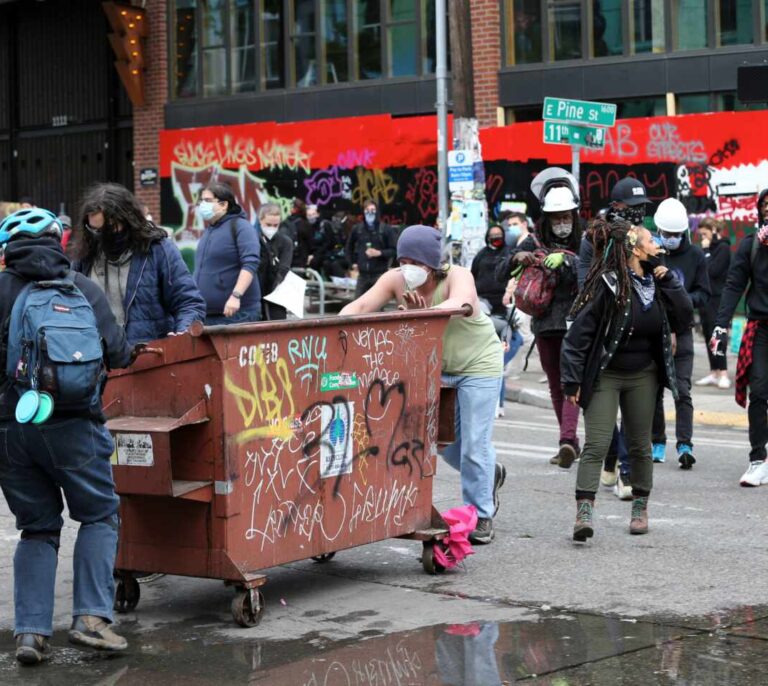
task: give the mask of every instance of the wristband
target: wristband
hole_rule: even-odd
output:
[[[239,300],[242,298],[242,293],[236,290],[233,290],[231,296]]]

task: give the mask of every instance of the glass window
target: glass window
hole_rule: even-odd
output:
[[[618,55],[623,55],[623,33],[622,10],[623,0],[593,0],[593,48],[595,57]]]
[[[416,14],[417,4],[411,0],[389,0],[389,23],[387,29],[388,37],[389,75],[393,77],[401,76],[416,75],[418,63],[418,36],[416,20]]]
[[[717,5],[719,23],[717,35],[719,46],[748,44],[753,42],[753,27],[752,0],[718,0]]]
[[[534,121],[540,121],[542,118],[542,105],[536,105],[534,106],[525,106],[510,108],[512,107],[505,108],[505,125],[510,125],[510,124]]]
[[[715,99],[715,111],[736,111],[759,110],[768,108],[768,103],[744,103],[739,100],[735,91],[717,93]]]
[[[304,87],[315,85],[319,82],[316,58],[315,41],[315,0],[293,0],[293,29],[291,38],[293,51],[295,86]]]
[[[542,29],[541,4],[540,0],[507,0],[505,5],[507,65],[536,63],[542,61]]]
[[[225,0],[201,0],[202,20],[201,42],[203,62],[203,97],[223,94],[227,93],[225,34]]]
[[[693,94],[679,95],[677,99],[677,103],[676,114],[687,114],[702,113],[711,111],[710,96],[707,92],[700,94]]]
[[[580,0],[549,0],[548,5],[549,18],[550,58],[556,61],[582,58],[582,35],[581,4]]]
[[[232,91],[235,93],[253,91],[255,87],[255,15],[253,2],[249,0],[230,0],[230,48]]]
[[[381,47],[381,23],[380,4],[379,0],[356,0],[356,20],[357,29],[356,44],[358,56],[358,78],[362,80],[382,78]]]
[[[348,61],[347,0],[327,0],[324,4],[324,33],[326,64],[325,82],[330,83],[346,82],[349,78]]]
[[[636,54],[645,53],[659,53],[665,51],[665,43],[664,0],[631,0],[631,26],[630,35],[632,42],[632,52]]]
[[[282,0],[263,0],[261,15],[262,19],[262,59],[263,81],[265,89],[283,88],[285,84],[284,43],[284,25],[283,4]]]
[[[425,24],[424,31],[422,32],[424,43],[422,47],[423,73],[427,74],[436,72],[436,19],[435,4],[434,0],[423,0],[423,13]],[[446,32],[447,54],[447,68],[450,69],[450,42],[449,17],[447,11],[445,20]]]
[[[663,116],[667,115],[666,102],[666,98],[662,96],[652,97],[622,99],[613,101],[617,104],[617,118],[619,119],[640,117]]]
[[[708,17],[708,3],[704,0],[673,0],[673,10],[675,14],[676,36],[676,50],[688,50],[706,48],[708,43],[707,35]]]
[[[176,0],[174,9],[173,26],[173,33],[175,41],[175,49],[173,75],[173,91],[176,98],[191,97],[197,95],[198,86],[197,59],[196,0]]]

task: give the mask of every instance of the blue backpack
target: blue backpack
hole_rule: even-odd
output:
[[[34,281],[25,285],[13,305],[8,326],[6,375],[20,395],[29,390],[46,391],[52,396],[57,410],[85,410],[98,403],[106,374],[101,338],[93,308],[75,284],[71,273],[59,280]]]

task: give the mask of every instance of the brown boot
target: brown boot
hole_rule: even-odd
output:
[[[577,499],[577,513],[573,533],[573,540],[579,542],[584,542],[593,536],[593,525],[592,521],[594,505],[593,501],[589,499]]]
[[[630,534],[635,535],[641,535],[648,533],[648,515],[647,511],[648,501],[648,497],[642,497],[634,496],[632,503],[630,529]]]

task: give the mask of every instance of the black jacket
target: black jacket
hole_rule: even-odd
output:
[[[627,304],[621,321],[617,321],[615,306],[615,277],[606,274],[603,279],[604,285],[577,315],[564,338],[561,352],[560,371],[562,387],[566,395],[575,395],[580,388],[580,406],[587,409],[600,375],[610,362],[631,323],[631,302]],[[660,382],[672,390],[673,395],[677,397],[674,356],[672,350],[672,330],[666,313],[669,308],[673,309],[682,331],[691,328],[693,320],[693,308],[690,297],[671,271],[661,280],[656,282],[655,298],[662,304],[663,322],[662,329],[663,333],[656,350],[652,352],[659,371]]]
[[[752,246],[757,237],[753,234],[744,238],[740,243],[733,257],[721,298],[720,307],[716,318],[715,325],[725,328],[729,326],[741,296],[747,291],[746,298],[747,319],[764,321],[768,320],[768,247],[759,244],[752,264]]]
[[[715,237],[714,234],[710,246],[704,252],[707,263],[708,275],[710,284],[711,294],[714,297],[722,295],[731,262],[731,256],[730,241],[726,238]]]
[[[315,230],[313,239],[314,245],[313,259],[310,266],[314,269],[321,270],[325,264],[339,260],[346,260],[346,248],[347,238],[345,225],[335,220],[321,220]]]
[[[558,281],[552,302],[546,314],[540,318],[533,318],[531,324],[532,332],[537,336],[555,336],[564,334],[567,328],[566,319],[577,293],[577,277],[578,255],[574,254],[566,254],[563,264],[557,269]],[[537,239],[531,233],[516,248],[506,251],[496,270],[496,278],[501,283],[506,284],[510,277],[510,273],[515,266],[513,262],[514,256],[520,252],[534,252],[538,249],[548,253],[560,250],[555,245],[548,249],[541,241],[537,246]]]
[[[271,239],[267,239],[261,231],[259,231],[261,250],[261,259],[259,264],[258,275],[261,288],[262,297],[271,293],[284,279],[291,267],[294,245],[290,238],[279,230]]]
[[[672,271],[688,293],[695,309],[705,306],[710,296],[710,286],[706,258],[701,248],[691,244],[687,234],[684,234],[680,247],[666,255],[662,257],[661,263],[666,266]]]
[[[579,251],[579,257],[577,270],[578,286],[580,290],[583,286],[591,266],[594,254],[594,248],[591,241],[587,237],[583,237],[581,243]]]
[[[281,225],[280,230],[289,237],[292,242],[293,250],[291,267],[306,268],[309,256],[311,253],[313,233],[312,227],[304,216],[297,214],[293,214],[284,221]]]
[[[476,290],[479,297],[485,299],[490,303],[493,314],[506,315],[506,309],[502,302],[506,285],[496,278],[496,271],[501,261],[506,258],[502,247],[497,249],[486,246],[477,253],[472,262],[471,271],[475,281]]]
[[[71,270],[70,262],[64,254],[59,241],[53,238],[43,237],[35,239],[16,239],[8,244],[5,253],[6,270],[0,273],[0,320],[4,334],[15,301],[25,284],[32,280],[59,279],[67,275]],[[132,347],[128,345],[123,328],[118,325],[103,292],[98,285],[82,274],[73,271],[74,282],[93,308],[105,352],[105,362],[110,369],[127,367],[130,363]],[[6,352],[4,344],[0,356],[0,418],[13,417],[18,393],[11,388],[6,372]],[[96,414],[90,414],[91,418],[103,421],[103,416],[100,411]],[[54,416],[61,416],[54,408]]]
[[[354,227],[347,242],[346,249],[347,258],[351,264],[357,264],[361,275],[379,275],[384,273],[389,267],[396,254],[396,238],[395,233],[391,227],[380,222],[378,218],[371,228],[363,221]],[[377,249],[383,252],[379,257],[368,258],[365,253],[369,247]]]

